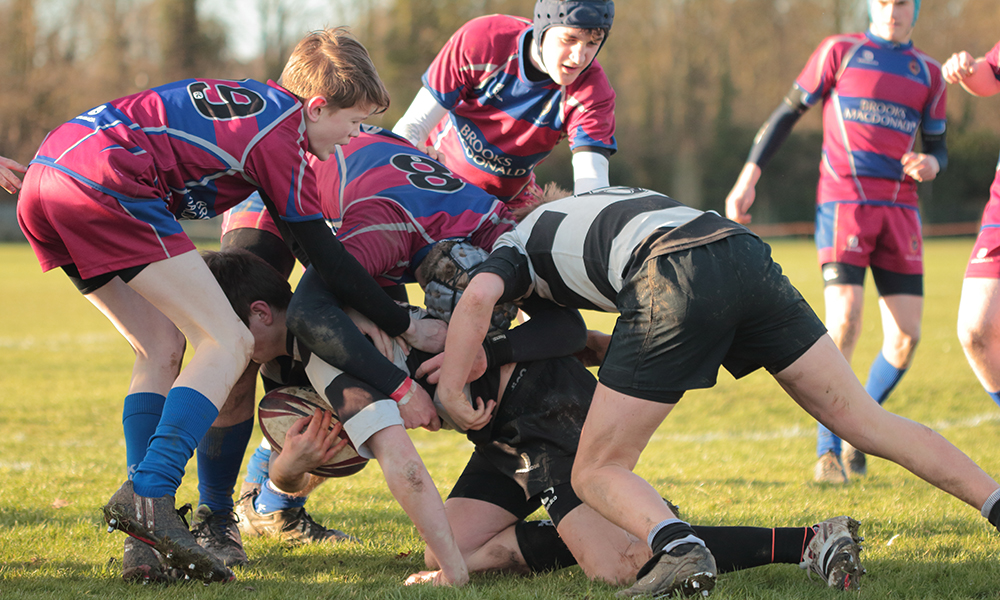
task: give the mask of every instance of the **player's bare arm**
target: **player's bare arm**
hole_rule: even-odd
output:
[[[339,422],[331,429],[332,412],[316,410],[314,414],[297,420],[286,434],[283,449],[272,458],[270,468],[270,476],[274,484],[283,491],[292,494],[302,490],[307,486],[311,477],[309,472],[328,462],[347,444],[347,440],[338,438],[342,427]]]
[[[948,83],[959,83],[970,94],[981,97],[987,97],[1000,93],[1000,82],[993,75],[991,69],[987,67],[985,57],[975,58],[965,50],[951,56],[942,67],[942,75]]]
[[[12,194],[17,193],[21,186],[21,181],[13,172],[26,173],[26,167],[13,160],[0,156],[0,187]]]
[[[469,380],[478,351],[487,334],[493,309],[503,294],[504,282],[500,275],[484,272],[473,277],[455,308],[449,325],[444,359],[437,391],[437,395],[457,425],[467,430],[480,429],[488,423],[495,403],[492,399],[484,404],[481,399],[476,399],[475,407],[469,406],[464,393],[464,386]]]
[[[440,353],[444,348],[448,329],[445,323],[437,319],[415,319],[411,317],[410,326],[401,336],[407,344],[421,350],[432,353]]]

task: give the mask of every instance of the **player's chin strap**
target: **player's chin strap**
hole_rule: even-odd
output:
[[[446,280],[440,279],[435,273],[425,287],[425,307],[429,315],[448,322],[466,286],[474,273],[474,268],[488,258],[489,254],[482,249],[465,242],[456,242],[446,256],[455,267],[454,275]],[[504,303],[495,307],[491,320],[491,331],[508,329],[517,314],[517,307],[512,303]]]
[[[541,58],[541,45],[545,32],[553,26],[563,26],[581,29],[602,29],[606,33],[601,43],[602,48],[610,32],[614,17],[614,0],[571,0],[567,1],[553,0],[539,0],[535,3],[533,26],[533,43]]]

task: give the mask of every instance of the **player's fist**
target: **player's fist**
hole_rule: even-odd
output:
[[[942,75],[948,83],[959,83],[976,72],[977,68],[977,61],[972,55],[965,51],[961,51],[952,55],[942,67]]]
[[[0,156],[0,187],[12,194],[17,193],[21,186],[21,181],[13,172],[26,173],[26,167],[13,160]]]
[[[736,183],[726,198],[726,217],[740,224],[749,224],[752,219],[749,214],[749,210],[755,199],[755,186],[761,174],[760,166],[747,162],[744,167]]]

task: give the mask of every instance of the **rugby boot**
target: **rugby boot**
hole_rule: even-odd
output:
[[[245,566],[250,563],[243,547],[237,522],[237,518],[232,511],[222,512],[213,512],[207,505],[200,505],[194,514],[194,519],[191,531],[198,543],[217,557],[221,559],[227,567],[240,566]]]
[[[831,450],[820,456],[815,466],[814,481],[818,483],[822,483],[842,485],[848,483],[848,478],[840,458]]]
[[[866,455],[846,442],[843,442],[843,450],[841,454],[842,462],[849,476],[863,476],[867,475],[867,466]]]
[[[235,580],[235,576],[220,560],[199,545],[189,530],[180,513],[175,508],[173,495],[154,498],[143,497],[134,493],[132,480],[124,483],[103,508],[104,517],[109,526],[108,532],[118,529],[151,546],[163,556],[169,566],[179,569],[187,576],[207,582],[227,582]]]
[[[128,536],[124,540],[123,565],[122,577],[125,582],[138,583],[145,585],[151,583],[171,583],[184,579],[184,575],[175,569],[170,568],[163,560],[160,554],[149,545],[135,538]]]
[[[686,597],[697,596],[708,597],[715,585],[717,568],[713,555],[705,546],[693,543],[680,545],[668,552],[659,551],[638,571],[636,583],[631,587],[616,594],[619,598],[681,596]]]
[[[316,543],[335,543],[349,541],[358,542],[358,539],[341,531],[327,528],[315,521],[303,507],[278,510],[267,514],[259,514],[254,506],[254,501],[260,491],[252,490],[240,498],[236,508],[239,528],[244,537],[262,536],[278,538],[292,545]]]
[[[816,534],[810,542],[803,554],[799,567],[807,570],[810,576],[814,573],[820,576],[828,586],[841,590],[850,590],[855,591],[860,589],[862,575],[866,573],[859,556],[862,549],[859,543],[864,539],[859,536],[860,523],[850,517],[840,516],[823,522],[813,526]]]

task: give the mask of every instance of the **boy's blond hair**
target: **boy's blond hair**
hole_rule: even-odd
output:
[[[351,35],[345,27],[313,31],[298,43],[285,66],[278,83],[302,100],[318,96],[324,97],[330,105],[340,109],[355,107],[370,107],[379,114],[389,107],[390,98],[365,47]]]

